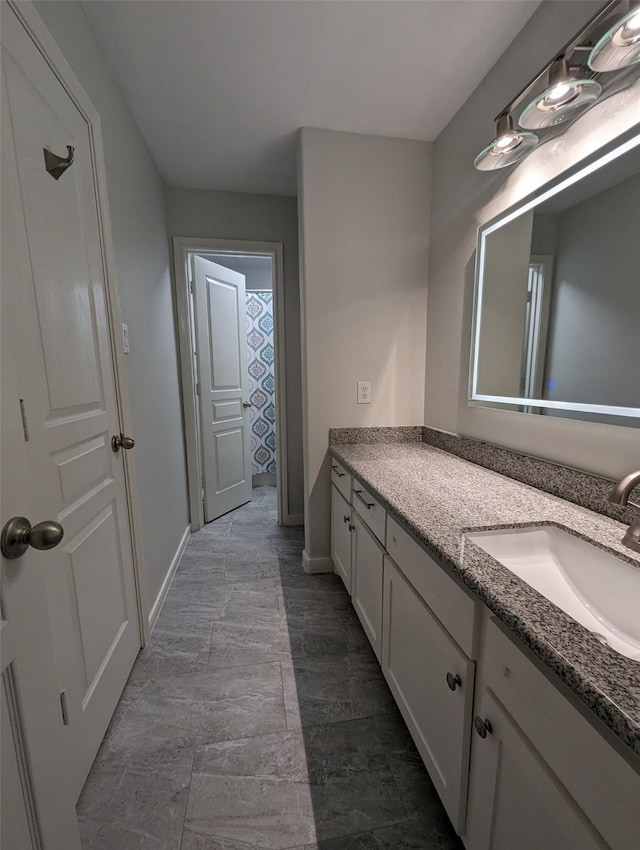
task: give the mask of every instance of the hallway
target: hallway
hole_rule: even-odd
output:
[[[302,529],[277,527],[275,488],[256,488],[253,501],[192,535],[150,642],[138,658],[77,806],[84,850],[239,850],[243,848],[296,848],[300,850],[405,850],[456,850],[461,849],[398,712],[340,579],[334,575],[307,576],[301,571]]]

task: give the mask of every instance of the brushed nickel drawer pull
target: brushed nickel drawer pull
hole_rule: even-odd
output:
[[[367,508],[368,509],[370,509],[375,506],[375,503],[368,503],[362,496],[362,490],[355,490],[355,488],[353,492],[357,495],[360,500]]]
[[[339,471],[339,467],[336,465],[332,465],[332,469],[335,471],[337,476],[340,477],[344,477],[345,475],[345,473]]]

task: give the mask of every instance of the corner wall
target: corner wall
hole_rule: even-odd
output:
[[[423,413],[424,368],[431,164],[430,143],[304,128],[299,135],[298,185],[300,218],[303,336],[303,363],[305,450],[305,562],[307,569],[330,569],[330,464],[327,450],[329,428],[345,426],[384,426],[421,424]],[[355,403],[358,381],[372,381],[372,403],[366,406]]]
[[[216,191],[167,188],[166,193],[168,224],[170,236],[213,238],[235,240],[282,242],[284,255],[285,363],[287,390],[287,459],[289,514],[301,516],[303,511],[302,420],[300,346],[300,304],[298,266],[298,248],[297,199],[292,197]]]
[[[476,228],[636,124],[640,119],[640,84],[602,102],[573,124],[564,135],[538,148],[521,165],[500,172],[484,173],[473,170],[472,160],[493,135],[492,119],[503,106],[602,5],[598,2],[566,2],[544,2],[523,30],[435,142],[427,339],[426,384],[424,422],[432,427],[477,438],[615,479],[640,465],[640,435],[637,429],[473,407],[467,404],[467,390],[476,236]]]
[[[123,320],[128,324],[131,343],[127,364],[136,447],[133,453],[138,487],[146,613],[148,617],[166,580],[189,524],[187,504],[186,471],[178,376],[176,339],[173,314],[169,246],[166,223],[163,182],[91,30],[79,2],[38,2],[34,5],[100,115],[105,154],[107,190],[114,247],[117,283]]]

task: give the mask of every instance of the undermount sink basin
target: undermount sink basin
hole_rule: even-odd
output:
[[[626,657],[640,661],[640,569],[629,564],[575,536],[553,526],[545,526],[469,533],[466,538],[481,548],[612,648]]]

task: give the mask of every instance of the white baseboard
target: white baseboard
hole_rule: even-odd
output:
[[[283,523],[286,526],[299,526],[304,525],[304,513],[298,514],[289,514],[285,516]]]
[[[302,554],[302,563],[304,572],[310,574],[334,572],[334,567],[332,559],[329,557],[320,557],[310,558],[305,549]]]
[[[159,592],[148,616],[149,630],[149,636],[151,634],[162,608],[172,581],[188,542],[191,532],[191,527],[188,525],[181,539],[168,571],[163,582]]]

